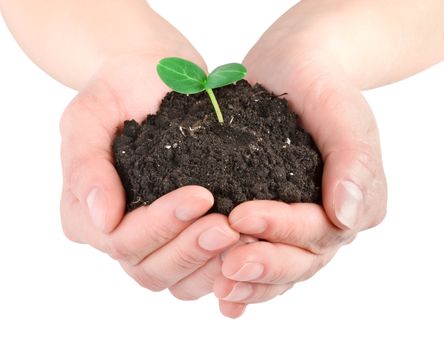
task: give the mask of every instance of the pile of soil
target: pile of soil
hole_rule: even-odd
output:
[[[239,203],[255,199],[280,200],[286,202],[321,202],[321,182],[323,165],[320,153],[310,136],[300,127],[298,117],[289,110],[287,101],[268,92],[260,85],[251,86],[244,80],[214,91],[224,116],[224,126],[218,123],[210,100],[205,92],[188,96],[173,92],[166,94],[156,115],[149,115],[140,125],[135,121],[126,121],[116,137],[113,146],[116,168],[121,178],[127,197],[127,210],[132,210],[142,205],[150,204],[159,197],[173,190],[186,185],[200,185],[211,191],[216,199],[212,211],[227,214]]]

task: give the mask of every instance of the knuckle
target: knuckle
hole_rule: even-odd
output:
[[[68,200],[66,196],[62,195],[62,199],[60,205],[60,214],[62,230],[66,238],[71,241],[77,243],[85,243],[81,238],[82,235],[73,226],[68,219],[68,216],[70,212],[71,204]]]
[[[77,126],[80,118],[82,118],[86,110],[85,95],[78,94],[69,104],[63,112],[60,119],[59,124],[59,131],[63,139],[67,138],[71,139],[74,135],[74,131],[77,130]]]
[[[378,179],[380,164],[381,164],[380,159],[371,148],[372,147],[363,143],[359,148],[356,154],[356,160],[358,164],[367,174],[368,178],[374,179]]]
[[[68,187],[74,195],[78,198],[79,198],[79,185],[84,178],[86,173],[83,161],[79,159],[71,159],[71,160],[67,166],[68,171],[67,176],[67,183]]]
[[[286,293],[294,287],[295,283],[291,283],[283,287],[283,291],[282,289],[280,293],[278,294],[281,295],[282,295]]]
[[[215,281],[216,277],[220,272],[220,265],[217,270],[217,272],[205,267],[200,270],[200,276],[199,284],[204,287],[210,291],[211,291]]]
[[[139,268],[134,271],[133,276],[137,283],[142,286],[142,287],[154,292],[159,292],[164,290],[168,287],[167,283],[157,276],[156,276],[152,273],[147,272],[144,268]]]
[[[306,245],[306,249],[313,254],[320,255],[327,251],[332,245],[336,244],[337,243],[333,243],[330,235],[329,234],[327,239],[325,236],[320,239],[316,241],[310,242]],[[333,242],[337,242],[336,238]]]
[[[282,282],[285,278],[287,274],[287,271],[283,264],[280,264],[280,263],[272,269],[269,273],[269,275],[268,282],[271,284],[277,284],[282,283]]]
[[[387,213],[387,209],[385,204],[384,206],[375,217],[374,221],[372,222],[372,226],[376,226],[378,225],[384,220]]]
[[[174,287],[169,288],[170,293],[176,298],[180,300],[186,301],[190,301],[199,299],[199,298],[204,295],[199,295],[193,292],[182,287],[176,287],[172,286]]]
[[[320,256],[327,253],[333,249],[349,243],[355,238],[355,234],[349,232],[337,231],[329,232],[318,239],[314,241],[308,243],[306,249],[313,254]]]
[[[157,249],[163,246],[175,236],[175,233],[165,225],[160,223],[156,223],[151,225],[143,225],[140,229],[141,231],[136,240],[121,236],[111,236],[111,240],[109,242],[109,254],[113,259],[126,262],[127,263],[134,266],[140,263],[144,258],[142,250],[143,248],[140,242],[147,242],[142,245],[148,245]]]
[[[153,222],[152,224],[143,227],[144,230],[143,235],[149,239],[155,247],[161,247],[172,239],[176,236],[176,232],[173,231],[166,223],[162,222]]]
[[[296,225],[294,218],[289,214],[285,221],[282,222],[274,233],[274,240],[277,242],[293,242],[295,239]]]
[[[307,80],[307,87],[304,91],[301,115],[306,115],[317,108],[317,106],[322,106],[331,111],[337,111],[341,105],[340,103],[341,99],[337,97],[337,89],[332,85],[330,75],[331,73],[324,71],[319,71],[318,62],[314,61],[313,62],[307,63],[300,67],[296,72],[305,76]]]
[[[258,303],[270,300],[279,295],[279,292],[281,289],[279,285],[271,284],[262,284],[264,285],[256,286],[253,285],[253,291],[254,289],[253,295],[247,298],[248,301],[254,303]]]
[[[109,243],[109,246],[108,253],[111,257],[112,258],[118,261],[122,261],[127,262],[132,260],[132,255],[124,240],[118,239],[111,239]]]
[[[80,238],[78,234],[75,232],[71,230],[66,228],[65,225],[62,224],[62,229],[65,236],[69,241],[76,243],[84,243]]]
[[[203,256],[194,252],[189,252],[179,247],[175,251],[172,257],[174,265],[181,271],[185,271],[193,269],[206,263],[208,259],[206,256]]]
[[[387,186],[381,160],[379,156],[364,146],[364,149],[360,151],[356,159],[359,165],[360,169],[364,171],[365,178],[368,182],[367,186],[364,190],[364,195],[367,197],[366,202],[369,207],[367,212],[369,213],[365,228],[368,228],[376,226],[384,220],[387,210]]]
[[[76,110],[76,105],[78,105],[78,100],[76,97],[68,106],[63,112],[59,122],[59,131],[62,136],[66,134],[66,133],[70,131],[73,121],[73,117],[74,113],[72,112]]]
[[[256,289],[254,293],[254,299],[258,302],[263,302],[269,300],[273,298],[278,294],[276,291],[276,285],[270,284],[265,284],[258,288],[254,288]]]
[[[303,281],[308,279],[312,277],[321,269],[331,260],[332,256],[330,258],[326,253],[325,255],[315,256],[313,256],[313,259],[309,267],[305,273],[301,276],[300,281]]]
[[[322,254],[327,256],[332,249],[336,249],[343,245],[347,245],[353,242],[357,236],[357,233],[353,233],[351,234],[346,236],[346,239],[343,239],[341,242],[341,244],[331,248],[328,250],[324,250],[326,251]],[[322,266],[323,267],[325,264]]]
[[[363,141],[357,141],[357,143],[344,147],[338,148],[330,152],[326,157],[327,159],[331,158],[336,159],[341,158],[341,154],[347,154],[351,163],[349,166],[350,170],[355,174],[359,174],[360,181],[356,183],[360,183],[365,180],[369,180],[376,181],[381,179],[382,159],[375,150],[373,146]]]
[[[369,228],[379,225],[384,219],[387,213],[387,202],[384,198],[384,200],[380,200],[379,198],[379,208],[373,217],[373,218],[370,222],[370,226]]]

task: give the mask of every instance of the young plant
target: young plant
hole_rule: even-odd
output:
[[[203,70],[197,65],[190,61],[181,58],[173,57],[169,57],[161,59],[157,66],[157,72],[164,83],[174,91],[184,94],[193,94],[205,91],[207,92],[213,105],[217,118],[220,124],[224,124],[223,116],[218,103],[214,94],[213,89],[225,86],[238,81],[244,78],[247,72],[246,68],[241,64],[235,63],[231,63],[220,66],[215,69],[207,76]]]

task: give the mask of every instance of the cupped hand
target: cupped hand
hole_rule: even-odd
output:
[[[382,221],[386,208],[386,183],[382,164],[377,126],[373,114],[358,88],[350,81],[359,79],[348,77],[336,58],[341,56],[340,42],[333,42],[328,20],[324,24],[321,17],[316,23],[308,23],[292,9],[272,26],[262,37],[249,53],[244,62],[249,72],[248,79],[251,83],[259,82],[277,95],[285,94],[291,108],[299,115],[303,127],[312,135],[322,154],[324,163],[322,186],[323,205],[301,203],[289,204],[273,201],[252,201],[241,204],[229,214],[230,226],[239,233],[250,235],[262,240],[232,248],[224,256],[221,275],[215,282],[214,291],[220,302],[221,313],[230,317],[237,317],[243,312],[245,305],[269,300],[291,288],[293,284],[311,277],[330,260],[341,246],[352,241],[358,232],[373,227]]]
[[[154,291],[174,287],[174,293],[182,298],[195,298],[210,292],[214,284],[206,276],[210,273],[214,276],[220,273],[219,252],[238,241],[239,234],[230,227],[225,216],[217,214],[204,215],[213,204],[212,194],[204,188],[196,186],[183,187],[160,198],[150,205],[125,214],[125,193],[113,163],[111,148],[117,129],[127,119],[143,120],[148,113],[155,113],[162,98],[167,92],[167,88],[157,77],[156,64],[163,56],[182,56],[204,66],[202,58],[178,32],[159,17],[150,47],[143,52],[124,54],[107,58],[88,84],[68,106],[61,119],[63,186],[61,202],[61,213],[64,232],[73,241],[88,244],[108,254],[119,261],[125,271],[144,287]],[[193,279],[193,285],[185,283],[175,286],[187,276]]]

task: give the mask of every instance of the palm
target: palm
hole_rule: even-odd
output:
[[[155,67],[160,58],[175,53],[162,51],[155,55],[122,56],[107,62],[67,108],[61,120],[62,146],[62,159],[64,182],[61,204],[62,221],[65,233],[72,241],[87,243],[117,259],[128,273],[143,286],[152,290],[175,287],[173,293],[180,298],[193,298],[209,293],[212,288],[202,271],[206,265],[217,275],[220,271],[220,263],[217,257],[222,248],[238,240],[238,234],[230,228],[226,217],[214,214],[203,216],[213,204],[212,196],[206,189],[195,186],[188,186],[172,192],[160,198],[149,206],[140,208],[124,216],[125,194],[112,161],[111,146],[117,130],[126,119],[134,119],[140,122],[147,114],[155,112],[167,89],[157,76]],[[221,229],[216,234],[223,233],[224,241],[219,241],[223,246],[218,248],[213,245],[207,250],[195,246],[200,233],[216,226]],[[204,66],[199,55],[190,47],[188,51],[181,45],[182,55]]]
[[[263,46],[257,45],[249,54],[245,61],[251,73],[250,77],[254,81],[258,81],[277,94],[285,93],[291,107],[299,114],[302,125],[313,137],[321,151],[325,164],[323,182],[324,207],[331,221],[339,227],[344,227],[337,217],[332,206],[332,191],[339,172],[353,169],[356,162],[365,168],[366,173],[359,175],[366,180],[372,177],[371,186],[367,189],[370,198],[375,200],[369,201],[365,209],[366,215],[356,228],[357,230],[371,227],[379,220],[385,211],[386,185],[380,155],[378,131],[374,117],[368,105],[358,89],[351,85],[340,69],[322,48],[299,48],[294,51],[288,50],[284,56],[277,46],[265,60],[257,60],[256,57],[263,57]],[[273,67],[279,67],[279,72],[272,71]],[[357,151],[361,155],[356,158]]]
[[[77,226],[72,220],[78,221],[78,215],[86,220],[88,215],[83,204],[75,200],[80,194],[73,193],[73,189],[68,185],[72,177],[87,176],[89,164],[84,160],[91,158],[90,162],[102,161],[102,171],[106,174],[105,181],[108,185],[114,204],[112,211],[108,216],[107,229],[113,229],[123,217],[124,201],[123,189],[112,165],[111,144],[117,128],[121,126],[124,120],[133,118],[139,121],[149,113],[155,111],[162,97],[166,93],[166,89],[163,85],[153,74],[150,78],[150,67],[155,65],[154,59],[144,61],[141,57],[130,58],[124,57],[125,65],[120,65],[121,61],[117,61],[104,67],[80,94],[73,100],[64,113],[61,123],[62,137],[62,161],[65,178],[65,183],[62,201],[62,207],[63,223],[65,228]],[[73,232],[73,240],[88,242],[93,235],[88,234],[88,230],[65,229],[66,232]],[[101,156],[99,160],[94,158],[96,154]],[[98,245],[102,240],[98,239],[94,244]],[[98,249],[107,250],[101,244]],[[87,234],[89,237],[80,237]]]
[[[301,38],[297,35],[299,22],[291,20],[291,16],[284,15],[262,37],[243,61],[249,72],[248,78],[251,83],[259,82],[277,95],[285,94],[291,108],[299,115],[302,125],[313,137],[320,150],[324,161],[323,186],[323,206],[299,203],[290,205],[272,201],[254,201],[241,204],[230,214],[229,219],[235,230],[263,239],[258,242],[232,249],[226,256],[222,268],[224,277],[217,280],[215,286],[216,295],[221,298],[221,311],[228,316],[237,317],[242,311],[240,305],[264,301],[279,295],[294,283],[309,278],[332,258],[341,245],[352,241],[359,231],[373,226],[380,222],[385,214],[386,198],[386,185],[381,159],[377,127],[372,112],[357,88],[352,84],[330,55],[328,43],[323,36],[312,33]],[[231,277],[230,273],[253,261],[264,266],[264,271],[259,277],[238,279]],[[235,299],[231,292],[242,287],[243,299]],[[260,230],[252,223],[258,219],[265,223]]]

